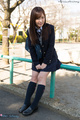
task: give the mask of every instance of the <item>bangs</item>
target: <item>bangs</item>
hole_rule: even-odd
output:
[[[43,11],[39,12],[36,12],[35,15],[35,20],[40,18],[42,14],[45,14],[42,12]],[[44,16],[45,16],[46,15],[44,15]]]

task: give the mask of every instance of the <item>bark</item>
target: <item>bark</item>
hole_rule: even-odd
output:
[[[3,37],[2,41],[3,39],[2,46],[3,55],[9,55],[9,47],[8,34],[9,24],[10,18],[10,14],[6,8],[4,11],[4,19],[2,23],[3,25]],[[3,59],[3,60],[7,65],[9,62],[9,60],[7,59]]]
[[[3,55],[9,55],[9,47],[8,34],[8,30],[10,26],[10,18],[11,14],[17,6],[18,6],[25,0],[20,0],[16,2],[15,3],[10,9],[10,0],[6,0],[6,5],[5,7],[4,0],[0,0],[0,3],[4,10],[4,19],[2,23],[3,25],[3,34],[2,43],[2,47]],[[9,60],[7,59],[3,59],[4,63],[7,64],[9,63]]]
[[[0,3],[4,10],[5,8],[6,10],[6,7],[4,3],[4,0],[0,0]]]
[[[13,42],[14,44],[15,37],[16,35],[17,27],[13,27]]]
[[[13,12],[15,8],[21,4],[23,1],[24,3],[24,0],[20,0],[18,1],[10,8],[10,12]]]

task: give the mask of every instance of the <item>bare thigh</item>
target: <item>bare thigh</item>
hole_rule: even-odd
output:
[[[38,81],[38,75],[39,73],[35,71],[32,70],[32,76],[31,81],[37,83]]]
[[[46,86],[46,83],[47,77],[49,73],[50,72],[40,72],[38,76],[38,84],[41,84]]]

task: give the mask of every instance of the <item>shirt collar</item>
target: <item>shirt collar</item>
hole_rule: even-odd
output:
[[[37,32],[41,32],[42,31],[42,27],[39,28],[35,27],[37,30]]]

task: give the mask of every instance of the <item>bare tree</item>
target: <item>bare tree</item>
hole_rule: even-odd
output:
[[[25,6],[25,9],[23,5],[22,8],[22,13],[23,17],[22,15],[23,21],[22,20],[21,24],[24,24],[24,26],[23,28],[25,32],[27,28],[27,26],[25,25],[30,24],[29,23],[30,14],[32,7],[28,7],[26,8]]]
[[[54,25],[55,26],[55,30],[57,30],[61,28],[66,22],[67,21],[68,21],[65,16],[66,16],[67,12],[68,12],[66,8],[64,6],[63,8],[61,4],[57,4],[53,2],[49,2],[51,3],[48,3],[48,5],[44,6],[45,12],[46,10],[47,22],[48,22]],[[50,8],[51,8],[51,9],[50,10]]]
[[[28,24],[29,24],[30,13],[32,8],[36,3],[36,0],[32,2],[32,0],[28,0],[30,1],[25,1],[24,3],[19,6],[18,7],[18,11],[17,9],[18,12],[16,16],[14,12],[16,12],[16,10],[13,12],[10,20],[13,30],[13,41],[16,35],[16,33],[19,28],[19,25],[20,27],[23,23],[23,29],[26,33],[27,25]],[[18,18],[17,19],[15,23],[14,25],[14,18]],[[25,6],[25,4],[26,4],[26,5]],[[23,31],[23,33],[24,33],[24,32]]]
[[[46,1],[46,5],[44,6],[43,6],[46,12],[47,22],[53,24],[55,28],[55,32],[58,32],[59,34],[59,38],[62,38],[63,37],[62,33],[63,34],[64,29],[68,29],[69,25],[70,27],[71,21],[70,14],[68,8],[67,7],[62,5],[62,4],[59,3],[59,4],[52,1],[48,1],[50,2]]]
[[[10,19],[10,25],[12,26],[13,29],[13,43],[16,35],[16,32],[18,30],[19,26],[18,24],[19,24],[20,21],[21,15],[20,15],[20,6],[18,6],[18,12],[17,15],[18,15],[16,23],[14,24],[14,22],[11,21],[14,20],[15,17],[15,15],[13,14],[13,16],[11,17],[11,19]],[[14,12],[13,13],[14,13]],[[18,14],[19,14],[19,15]]]
[[[23,0],[19,0],[15,2],[12,6],[10,5],[11,1],[12,0],[0,0],[0,3],[3,9],[4,13],[4,19],[2,23],[3,25],[3,41],[2,39],[3,43],[2,41],[2,47],[3,55],[9,55],[9,48],[8,35],[8,30],[10,27],[10,20],[11,14],[15,9],[15,8],[21,4],[21,3],[25,1]],[[4,61],[7,65],[9,62],[9,60],[8,59],[4,59]],[[11,6],[11,7],[10,8],[10,6]]]

